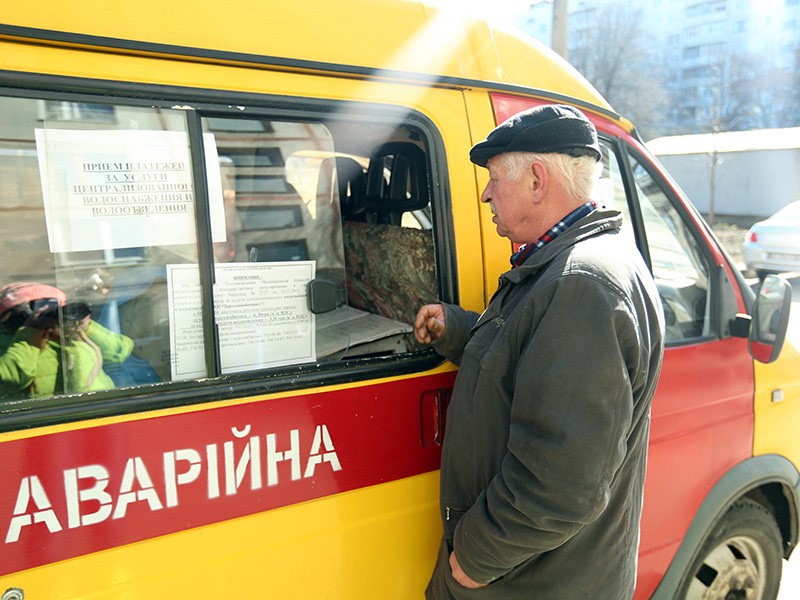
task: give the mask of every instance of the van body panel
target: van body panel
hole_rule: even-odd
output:
[[[800,352],[787,339],[779,357],[775,362],[768,364],[754,362],[756,387],[754,404],[755,412],[754,455],[777,454],[786,457],[795,464],[800,464],[800,438],[797,434],[797,424],[800,420],[800,384],[795,376],[800,370]]]
[[[12,586],[24,589],[27,597],[59,599],[80,598],[165,597],[183,599],[233,595],[241,597],[257,596],[265,589],[286,599],[374,597],[374,590],[382,588],[381,597],[396,600],[420,597],[428,580],[441,533],[438,511],[438,472],[433,472],[193,529],[66,560],[0,578],[3,590]]]
[[[704,537],[732,504],[737,500],[766,484],[780,484],[788,495],[789,509],[795,521],[800,505],[800,475],[795,464],[781,455],[764,455],[749,458],[729,469],[716,483],[706,496],[696,513],[675,557],[659,584],[650,597],[654,600],[667,600],[672,599],[688,567]],[[792,535],[796,537],[795,530]]]
[[[119,19],[97,0],[89,0],[70,16],[53,14],[48,17],[22,6],[4,17],[4,23],[29,30],[17,34],[88,46],[96,45],[120,51],[148,51],[199,58],[229,54],[229,60],[264,62],[264,58],[288,58],[308,68],[338,69],[349,66],[369,69],[388,77],[421,75],[527,86],[529,64],[536,64],[542,88],[610,110],[610,106],[584,78],[565,61],[536,40],[487,26],[486,22],[466,15],[463,11],[429,6],[405,0],[392,0],[366,10],[363,1],[349,0],[334,4],[318,1],[304,4],[304,13],[297,12],[293,7],[271,7],[270,22],[279,24],[273,29],[260,20],[252,18],[252,6],[246,2],[236,2],[214,10],[197,11],[181,3],[172,3],[169,8],[152,1],[152,8],[142,5],[143,14],[160,14],[162,18],[150,20],[145,26],[138,20]],[[330,22],[348,23],[347,30],[358,31],[358,36],[330,36]],[[173,23],[187,23],[177,36]],[[89,13],[96,16],[90,21],[77,16]],[[364,57],[363,48],[370,48],[369,57]],[[317,18],[309,21],[306,14],[316,14]],[[293,31],[304,31],[304,36],[294,35]]]
[[[257,18],[248,2],[238,2],[205,10],[192,10],[191,4],[179,2],[165,6],[156,2],[147,2],[141,5],[142,19],[122,19],[107,5],[89,0],[67,14],[45,11],[41,14],[22,7],[5,17],[7,23],[49,31],[69,33],[96,37],[98,46],[104,38],[150,44],[265,56],[289,56],[297,59],[333,63],[365,65],[377,68],[387,67],[391,64],[418,64],[423,66],[422,71],[432,68],[432,50],[430,37],[425,29],[426,19],[423,7],[418,3],[393,0],[385,7],[395,26],[374,26],[374,11],[366,10],[365,2],[309,3],[301,13],[288,4],[270,6],[267,21]],[[332,36],[329,25],[333,22],[347,23],[351,35]],[[358,39],[374,51],[366,60],[360,51],[362,46],[354,40],[353,32],[358,32]],[[395,59],[397,48],[403,48],[404,52]],[[93,19],[80,18],[92,13]],[[157,19],[143,15],[160,15]],[[308,14],[314,14],[317,18],[309,19]],[[176,29],[175,23],[186,25]],[[306,42],[311,39],[315,40],[314,45]]]
[[[538,95],[534,90],[525,95],[502,92],[494,92],[490,94],[491,99],[496,115],[497,123],[504,121],[515,114],[528,108],[554,102],[554,100],[544,95]],[[630,123],[615,113],[609,114],[598,107],[582,107],[599,131],[615,132],[618,136],[621,132],[627,133],[633,128]],[[606,118],[602,119],[593,119],[592,115],[602,115]],[[566,103],[572,103],[572,99],[565,98]]]
[[[496,226],[492,221],[493,217],[490,206],[479,201],[489,179],[488,171],[470,162],[475,189],[475,197],[478,201],[479,223],[480,240],[482,249],[484,274],[484,288],[483,307],[487,305],[497,286],[499,275],[510,268],[509,256],[513,250],[512,245],[508,240],[497,235]],[[479,90],[464,90],[465,105],[467,110],[471,136],[470,147],[484,139],[487,133],[498,124],[490,96]],[[467,153],[461,153],[468,159]]]
[[[653,402],[641,537],[640,566],[641,579],[637,581],[636,598],[649,598],[659,580],[659,575],[669,566],[697,510],[714,484],[735,465],[750,456],[753,436],[752,397],[746,390],[752,390],[752,361],[744,348],[744,340],[730,340],[666,349],[662,373]],[[692,478],[680,475],[692,471]],[[720,438],[727,440],[724,445],[719,443]]]
[[[422,440],[422,426],[429,417],[422,412],[424,394],[452,387],[453,372],[435,376],[415,377],[335,391],[227,405],[216,408],[84,428],[57,434],[34,435],[0,444],[0,478],[13,483],[0,501],[0,513],[14,515],[8,526],[0,558],[2,575],[73,557],[242,516],[438,470],[440,447],[431,439]],[[20,511],[20,501],[29,506],[28,497],[38,509]],[[168,438],[162,434],[166,428],[172,432]]]

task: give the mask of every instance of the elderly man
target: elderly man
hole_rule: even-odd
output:
[[[489,170],[490,180],[480,200],[490,204],[498,234],[524,246],[511,257],[512,269],[503,274],[487,309],[480,315],[447,304],[421,307],[414,326],[417,338],[460,366],[450,404],[443,449],[440,497],[444,534],[435,570],[427,591],[427,598],[522,598],[540,600],[630,599],[634,588],[651,404],[663,356],[663,311],[654,282],[637,249],[620,233],[621,213],[596,207],[590,196],[601,155],[595,127],[574,107],[548,105],[519,113],[496,128],[469,152],[472,162]]]

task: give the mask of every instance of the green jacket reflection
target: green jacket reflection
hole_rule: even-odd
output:
[[[11,340],[5,333],[7,348],[0,356],[0,398],[7,399],[36,398],[68,393],[105,390],[115,387],[113,380],[102,368],[103,363],[122,363],[133,351],[133,341],[128,337],[111,331],[94,321],[90,322],[85,332],[92,344],[73,336],[62,345],[54,339],[49,340],[43,349],[31,343],[37,330],[24,327],[20,328]]]

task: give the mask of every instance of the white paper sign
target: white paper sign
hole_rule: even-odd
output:
[[[315,315],[308,310],[307,284],[315,275],[315,261],[291,262],[238,263],[216,264],[215,269],[216,282],[214,288],[215,314],[220,338],[222,373],[229,373],[316,361]],[[172,380],[205,377],[206,373],[202,328],[199,271],[196,265],[166,265],[171,329],[170,340]]]
[[[48,129],[36,129],[35,133],[48,234],[51,252],[69,252],[192,243],[196,242],[195,199],[187,134],[179,131],[100,130],[92,131]],[[204,134],[213,242],[226,241],[226,233],[219,162],[213,134]]]

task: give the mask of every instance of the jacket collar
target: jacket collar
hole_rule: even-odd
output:
[[[620,211],[600,208],[592,212],[575,223],[555,239],[540,250],[534,253],[520,266],[504,273],[501,277],[515,284],[537,272],[559,254],[580,241],[603,232],[619,230],[622,224],[622,215]]]

